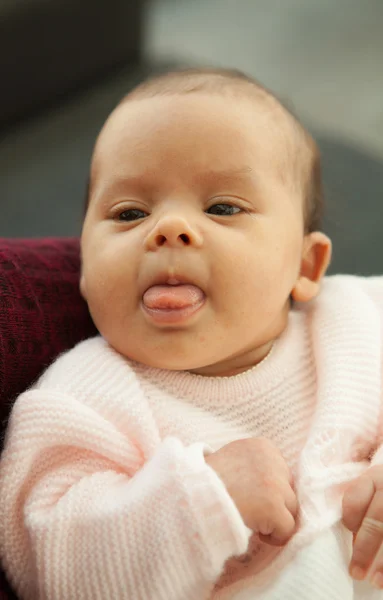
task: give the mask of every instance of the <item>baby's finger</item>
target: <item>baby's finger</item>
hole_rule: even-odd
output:
[[[377,490],[371,502],[365,517],[355,539],[352,558],[350,566],[350,575],[356,579],[363,579],[366,575],[372,564],[383,542],[383,490]]]
[[[299,508],[297,497],[295,493],[292,488],[288,486],[285,493],[285,505],[286,507],[294,518],[297,516]]]
[[[375,488],[374,483],[371,477],[365,475],[360,477],[351,484],[347,489],[343,498],[343,523],[352,533],[357,533],[367,512],[368,508],[375,493]]]
[[[293,534],[295,529],[295,520],[291,513],[287,509],[286,507],[281,507],[275,517],[266,521],[266,527],[264,524],[260,524],[259,531],[259,536],[260,540],[272,545],[281,546],[287,542]],[[270,531],[270,533],[266,533],[266,531]]]
[[[377,554],[376,560],[371,571],[369,575],[369,579],[374,587],[379,589],[383,589],[383,544]]]

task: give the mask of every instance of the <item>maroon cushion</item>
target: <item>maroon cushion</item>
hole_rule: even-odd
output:
[[[75,345],[79,341],[97,333],[89,315],[86,304],[79,293],[79,243],[77,239],[59,239],[21,240],[0,238],[0,435],[4,427],[12,404],[17,395],[31,385],[45,368],[62,352]],[[10,591],[0,571],[0,600],[12,600],[16,597]]]
[[[81,340],[96,333],[85,303],[79,292],[79,274],[80,264],[78,239],[70,238],[28,240],[4,239],[0,238],[0,418],[3,424],[15,397],[30,385],[58,354],[71,347]]]

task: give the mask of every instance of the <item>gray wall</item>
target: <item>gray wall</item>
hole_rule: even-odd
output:
[[[382,0],[274,0],[152,0],[147,6],[144,53],[147,67],[134,71],[126,69],[84,93],[0,136],[0,236],[32,237],[63,235],[77,235],[80,231],[84,190],[92,146],[100,126],[115,103],[134,83],[152,71],[155,65],[222,65],[240,68],[255,76],[293,104],[296,111],[316,137],[322,150],[328,207],[325,228],[335,242],[332,272],[379,273],[383,271],[382,201],[383,197],[383,47],[383,4]]]

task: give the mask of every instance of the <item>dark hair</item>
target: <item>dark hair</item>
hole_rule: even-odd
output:
[[[305,212],[305,232],[307,233],[321,229],[324,207],[324,200],[322,183],[320,154],[317,145],[309,133],[289,107],[273,93],[255,79],[236,69],[214,68],[192,68],[158,74],[145,80],[120,100],[120,105],[134,99],[147,98],[163,95],[188,94],[203,92],[232,96],[253,94],[257,98],[283,111],[296,135],[296,147],[295,166],[301,181]],[[86,189],[85,215],[88,207],[91,190],[91,176],[89,176]]]

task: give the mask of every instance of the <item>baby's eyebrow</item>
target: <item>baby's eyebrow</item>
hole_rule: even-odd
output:
[[[153,186],[143,174],[139,176],[128,176],[126,177],[122,176],[118,177],[110,182],[108,182],[99,190],[99,196],[102,198],[106,196],[110,196],[116,194],[122,194],[129,190],[129,192],[138,194],[143,193],[151,193]]]
[[[199,183],[205,184],[221,182],[226,182],[244,180],[248,180],[253,177],[253,169],[249,166],[244,165],[240,167],[227,169],[210,169],[206,171],[199,173],[196,177]]]
[[[252,168],[249,166],[244,166],[242,167],[229,169],[219,170],[213,169],[206,171],[206,176],[213,177],[220,177],[235,178],[243,176],[247,176],[252,172]]]

